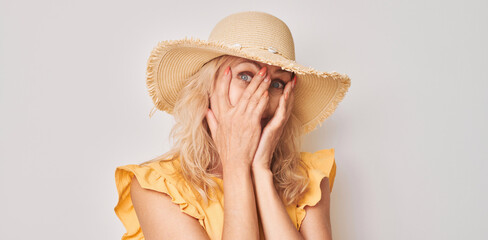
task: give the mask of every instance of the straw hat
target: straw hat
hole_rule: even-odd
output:
[[[350,78],[345,74],[341,74],[334,71],[330,72],[323,72],[298,64],[295,60],[294,42],[291,32],[284,22],[271,14],[255,11],[249,11],[231,14],[218,22],[210,34],[208,40],[203,40],[192,37],[178,40],[168,40],[159,42],[152,51],[147,63],[147,85],[149,93],[155,105],[148,116],[152,117],[155,108],[172,114],[173,108],[178,98],[179,93],[185,84],[186,79],[195,73],[207,62],[220,55],[231,55],[245,58],[272,65],[279,66],[283,69],[297,74],[297,84],[295,88],[295,99],[293,113],[302,123],[304,135],[313,130],[334,112],[338,104],[344,97],[350,85]]]

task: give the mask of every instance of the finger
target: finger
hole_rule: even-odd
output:
[[[270,129],[271,128],[276,128],[280,127],[280,125],[284,124],[285,119],[286,120],[288,96],[291,86],[291,82],[288,82],[285,86],[283,94],[280,96],[279,103],[274,115],[268,124]]]
[[[284,100],[282,108],[283,114],[287,114],[291,108],[291,103],[292,103],[294,99],[294,95],[293,86],[294,82],[292,81],[291,81],[287,83],[284,90]]]
[[[260,84],[263,80],[266,75],[266,72],[267,68],[265,65],[252,79],[251,81],[242,94],[237,105],[238,110],[242,112],[246,109],[248,102]]]
[[[295,75],[293,79],[286,84],[283,92],[285,109],[285,113],[287,113],[291,110],[294,100],[294,88],[296,84],[296,80],[297,76]]]
[[[284,108],[285,102],[284,95],[282,95],[279,100],[279,104],[274,114],[265,127],[265,130],[273,130],[279,128],[279,127],[281,124],[284,114]]]
[[[285,86],[283,93],[283,94],[285,98],[285,100],[289,100],[288,99],[290,95],[291,90],[292,92],[293,85],[293,81],[289,81]]]
[[[297,80],[297,76],[296,74],[292,80],[292,88],[293,90],[296,85]]]
[[[281,121],[282,118],[283,120],[284,114],[286,111],[286,99],[285,95],[282,95],[280,98],[278,107],[275,113],[273,118],[276,118],[277,121]]]
[[[231,80],[232,73],[230,67],[227,67],[224,71],[221,77],[220,76],[218,82],[220,82],[217,86],[217,99],[219,111],[217,112],[225,112],[229,110],[232,106],[229,97],[229,87]]]
[[[292,108],[293,108],[295,96],[295,92],[294,87],[296,83],[293,83],[292,88],[290,91],[289,96],[287,102],[287,112],[291,112]]]
[[[213,112],[211,109],[207,109],[206,117],[208,125],[210,129],[212,136],[215,136],[215,134],[217,127],[217,121]]]
[[[266,76],[254,93],[250,100],[249,100],[248,104],[246,108],[246,112],[250,113],[250,112],[254,111],[254,110],[260,101],[262,96],[265,93],[270,93],[266,90],[268,90],[270,85],[270,76]]]
[[[268,91],[265,91],[260,98],[259,102],[258,103],[255,108],[255,111],[258,116],[258,120],[261,120],[261,118],[267,105],[269,101],[269,96]]]

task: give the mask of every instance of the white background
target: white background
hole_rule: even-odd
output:
[[[297,61],[322,71],[335,71],[348,74],[352,82],[351,88],[333,115],[318,129],[305,137],[304,151],[336,148],[337,177],[331,197],[333,234],[335,239],[389,240],[398,239],[487,239],[488,194],[487,167],[488,80],[486,71],[488,67],[487,1],[427,1],[423,0],[395,1],[182,1],[38,1],[0,0],[0,208],[0,232],[3,239],[120,239],[125,230],[113,211],[118,198],[113,177],[116,166],[146,161],[168,150],[168,135],[174,120],[167,113],[158,112],[149,120],[152,103],[145,86],[145,67],[150,51],[159,41],[192,36],[206,40],[215,23],[224,17],[235,12],[251,10],[264,11],[279,17],[289,26],[295,41]]]

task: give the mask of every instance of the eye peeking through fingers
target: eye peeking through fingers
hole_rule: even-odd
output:
[[[280,89],[284,89],[285,85],[286,84],[282,81],[278,79],[274,80],[273,81],[270,86],[270,87]]]
[[[238,79],[243,81],[246,83],[250,83],[254,76],[255,75],[250,72],[244,71],[246,72],[242,72],[237,75]],[[273,79],[270,85],[270,88],[283,90],[286,84],[280,79]]]
[[[252,79],[254,75],[252,73],[248,72],[242,72],[237,75],[239,79],[244,81],[246,82],[250,82]]]

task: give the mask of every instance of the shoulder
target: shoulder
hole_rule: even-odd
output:
[[[198,202],[194,201],[192,193],[185,188],[183,184],[177,184],[180,179],[178,174],[174,174],[175,166],[173,161],[160,161],[142,165],[131,164],[117,167],[115,173],[115,180],[117,189],[119,196],[118,202],[114,210],[121,221],[124,225],[127,231],[123,236],[129,236],[135,239],[158,239],[163,238],[178,239],[194,235],[194,239],[205,239],[204,219],[204,215],[200,212]],[[183,226],[190,232],[184,236],[178,236],[184,232],[180,230]]]
[[[321,194],[321,199],[313,206],[309,205],[305,206],[306,214],[300,229],[299,230],[303,237],[307,239],[332,239],[332,234],[330,214],[330,191],[328,178],[324,178],[320,184]]]
[[[166,193],[143,188],[139,183],[136,177],[132,177],[130,192],[134,208],[138,218],[139,223],[146,239],[182,239],[186,237],[190,239],[207,239],[207,235],[197,219],[181,211],[179,206],[172,201],[172,197]],[[184,226],[184,231],[180,228]]]
[[[323,210],[319,210],[329,204],[329,197],[332,190],[336,173],[335,152],[334,148],[329,149],[324,149],[314,152],[300,152],[301,160],[305,165],[307,173],[309,179],[309,183],[303,195],[298,199],[297,210],[297,227],[300,229],[302,222],[310,209],[319,209],[318,212]],[[311,207],[318,206],[315,208]]]
[[[330,197],[336,173],[335,152],[334,148],[329,149],[324,149],[312,153],[308,152],[301,152],[301,160],[305,163],[310,181],[305,194],[299,199],[297,208],[298,228],[304,237],[308,239],[320,238],[331,239],[330,208]]]

